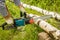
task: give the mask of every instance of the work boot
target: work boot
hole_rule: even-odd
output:
[[[8,15],[4,17],[7,24],[13,24],[13,19],[9,13]]]
[[[2,24],[2,28],[4,31],[5,27],[4,26],[8,24],[6,22]]]

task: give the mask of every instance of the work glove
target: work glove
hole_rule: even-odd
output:
[[[20,17],[22,17],[26,18],[27,16],[26,12],[24,12],[20,11]]]

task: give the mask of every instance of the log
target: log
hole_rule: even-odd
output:
[[[52,40],[52,39],[46,32],[42,32],[38,34],[38,36],[39,40]]]
[[[39,12],[44,14],[45,15],[50,15],[54,18],[58,20],[60,20],[60,15],[58,13],[45,10],[44,9],[33,6],[28,5],[21,2],[21,3],[23,6],[33,10],[35,10]]]
[[[38,25],[39,25],[39,27],[46,31],[46,32],[50,34],[56,39],[60,39],[60,30],[59,30],[53,26],[41,19],[36,19],[38,16],[39,18],[39,16],[31,14],[29,14],[29,17],[32,17],[34,21],[35,24]]]

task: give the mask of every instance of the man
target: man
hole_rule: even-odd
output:
[[[11,16],[5,3],[5,0],[0,0],[0,14],[4,17],[7,24],[15,24],[13,22],[13,18]],[[17,7],[18,6],[20,8],[21,12],[21,18],[22,16],[22,12],[23,12],[25,16],[23,17],[26,17],[26,13],[23,7],[20,2],[20,0],[13,0]]]

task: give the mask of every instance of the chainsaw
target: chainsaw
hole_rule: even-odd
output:
[[[3,30],[6,29],[17,28],[18,27],[25,26],[26,24],[30,24],[34,22],[32,22],[33,20],[32,21],[30,17],[26,17],[27,15],[25,11],[23,15],[21,11],[20,14],[20,18],[13,19],[13,24],[10,25],[6,23],[6,22],[1,25],[0,28],[1,26]]]
[[[7,26],[7,29],[10,29],[10,28],[16,28],[17,29],[17,27],[25,26],[26,24],[31,24],[34,23],[34,20],[40,19],[39,18],[43,20],[51,18],[51,16],[48,15],[42,16],[41,17],[38,17],[33,20],[33,18],[30,17],[26,17],[27,15],[26,12],[23,15],[22,12],[20,12],[20,18],[13,19],[14,22],[14,24],[9,25],[6,22],[2,24],[2,26],[1,26],[4,31],[6,25]],[[23,17],[23,16],[25,16]],[[8,25],[8,26],[7,25]]]

